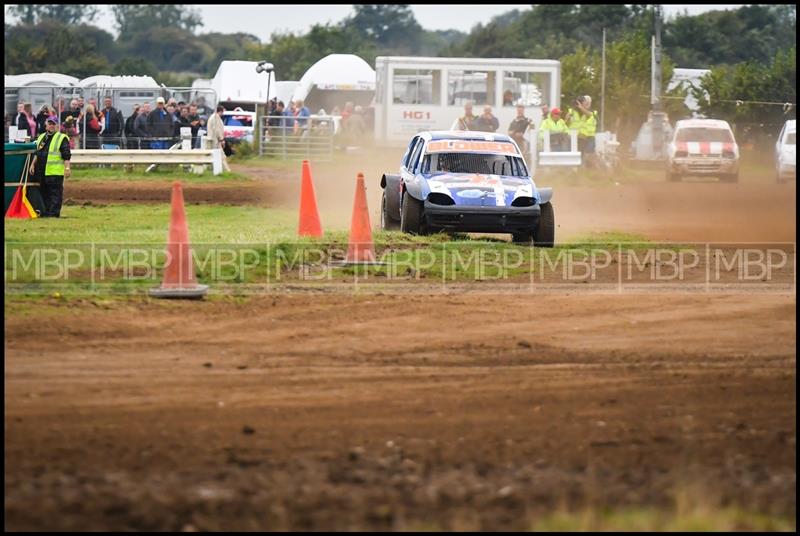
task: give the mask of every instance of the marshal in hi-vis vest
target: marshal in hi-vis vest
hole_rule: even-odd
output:
[[[65,172],[65,166],[60,151],[60,146],[64,138],[68,140],[68,136],[60,132],[55,132],[49,146],[45,170],[45,176],[62,176]],[[47,133],[42,133],[37,139],[37,149],[43,141]]]

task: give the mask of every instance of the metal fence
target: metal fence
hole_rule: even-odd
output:
[[[319,161],[331,161],[334,149],[334,139],[336,134],[338,118],[333,116],[313,115],[306,118],[298,118],[282,115],[261,116],[259,123],[260,141],[259,155],[268,156],[289,160],[313,159]]]

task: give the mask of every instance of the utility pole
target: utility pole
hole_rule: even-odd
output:
[[[606,62],[606,29],[603,27],[602,38],[602,56],[601,79],[601,107],[600,120],[601,124],[600,127],[601,132],[605,132],[604,124],[605,114],[605,84]]]
[[[663,114],[663,109],[661,99],[662,70],[661,55],[661,20],[662,10],[661,5],[656,5],[654,15],[655,34],[652,45],[652,69],[651,82],[652,86],[651,93],[652,117],[653,117],[652,132],[653,151],[656,158],[660,158],[663,154],[664,141]]]

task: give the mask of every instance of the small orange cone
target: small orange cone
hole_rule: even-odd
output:
[[[322,229],[318,212],[315,193],[311,175],[309,161],[303,159],[302,166],[301,196],[298,234],[298,236],[309,236],[318,238],[322,238]]]
[[[198,284],[195,277],[188,232],[188,228],[184,206],[184,201],[182,189],[180,182],[174,182],[171,202],[172,206],[167,248],[167,262],[161,287],[151,289],[149,293],[152,297],[163,298],[202,298],[207,292],[209,286]]]
[[[367,205],[365,183],[363,173],[358,173],[349,240],[348,251],[345,260],[345,264],[377,264],[375,257],[374,247],[372,237],[370,219]]]

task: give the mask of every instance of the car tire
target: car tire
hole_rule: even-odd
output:
[[[547,202],[540,206],[541,210],[538,226],[533,232],[533,241],[535,246],[540,247],[554,247],[554,241],[555,227],[554,212],[551,202]]]
[[[383,230],[396,230],[400,229],[400,222],[396,221],[388,214],[386,206],[387,202],[385,189],[382,196],[381,211],[381,226]]]
[[[417,234],[422,234],[423,228],[422,222],[423,216],[423,202],[412,197],[407,191],[404,191],[402,198],[400,229],[403,233]]]

